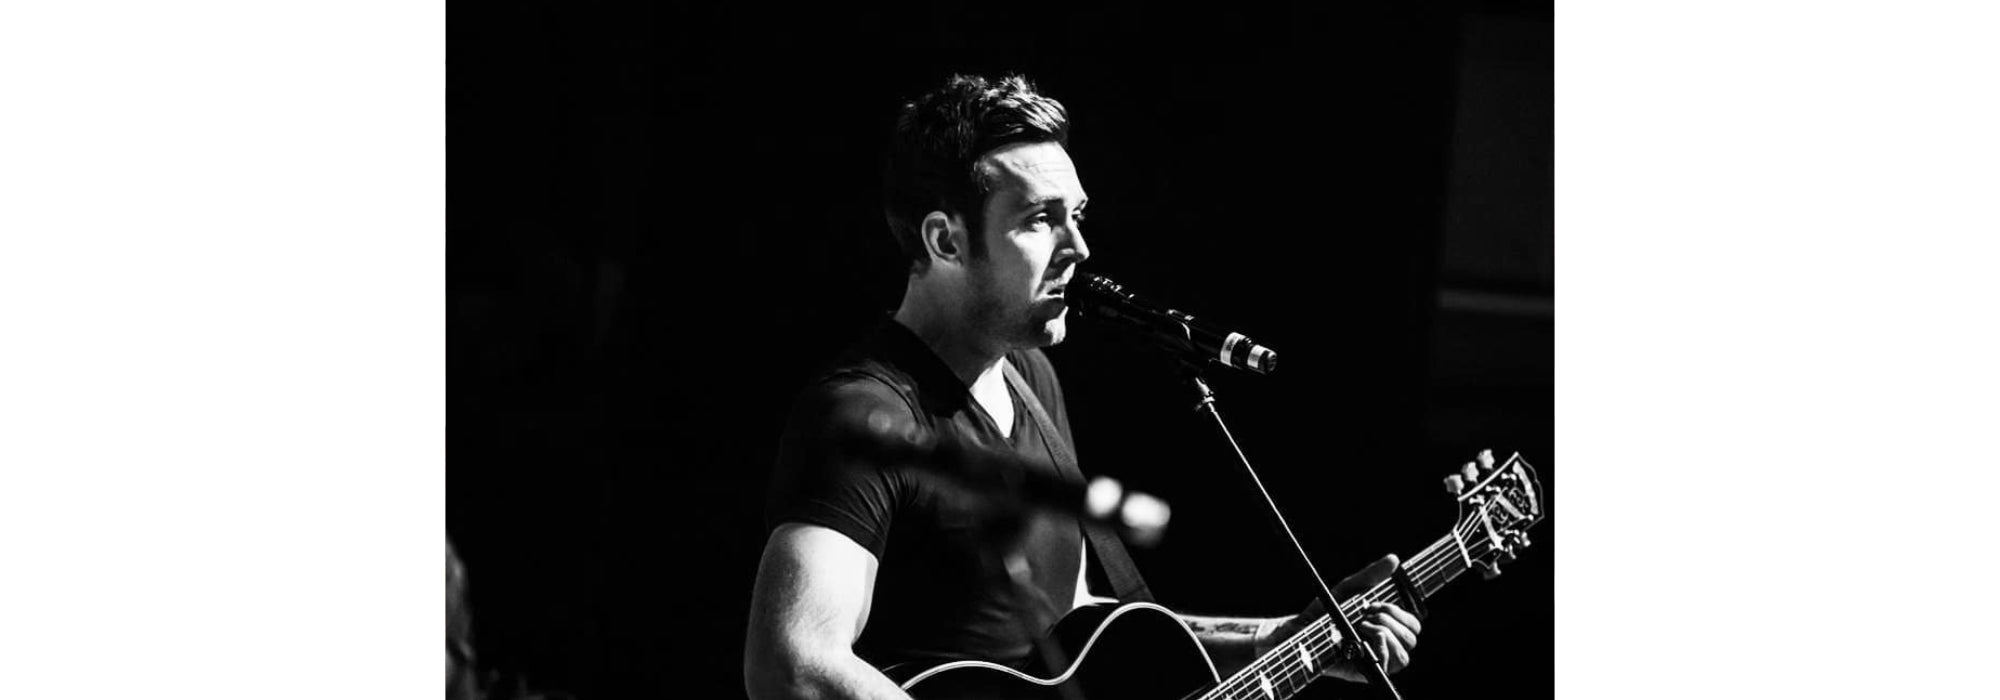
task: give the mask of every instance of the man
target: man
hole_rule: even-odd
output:
[[[746,685],[751,697],[907,698],[878,668],[899,662],[973,659],[1023,664],[1046,626],[1074,606],[1105,600],[1091,595],[1084,537],[1074,519],[1041,517],[997,539],[979,499],[959,495],[918,471],[894,469],[842,449],[841,437],[867,433],[887,419],[901,432],[926,432],[1021,456],[1061,479],[1057,464],[1071,443],[1061,388],[1040,348],[1062,342],[1066,333],[1065,287],[1090,252],[1081,230],[1088,199],[1065,148],[1067,124],[1064,108],[1016,76],[996,81],[960,76],[904,107],[898,121],[885,176],[887,219],[910,264],[904,297],[894,316],[798,400],[781,444],[769,512],[773,526],[758,573],[744,654]],[[1315,618],[1315,608],[1289,619],[1183,617],[1226,675]],[[1414,616],[1390,604],[1365,608],[1358,629],[1394,672],[1407,663],[1420,625]],[[1384,580],[1396,564],[1390,556],[1342,584],[1348,591]],[[997,565],[994,550],[1005,541],[1019,556]],[[1359,680],[1354,668],[1336,668],[1329,675]]]

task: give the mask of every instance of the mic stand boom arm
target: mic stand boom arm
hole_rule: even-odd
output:
[[[1353,624],[1342,610],[1322,576],[1288,524],[1281,511],[1264,486],[1217,410],[1214,395],[1202,377],[1200,365],[1184,363],[1186,375],[1198,397],[1195,409],[1212,417],[1265,504],[1273,526],[1291,545],[1309,573],[1327,614],[1342,635],[1344,642],[1357,649],[1366,676],[1385,698],[1401,700],[1401,696],[1389,679],[1381,659],[1370,645],[1362,643]]]

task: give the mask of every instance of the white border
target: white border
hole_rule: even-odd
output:
[[[1559,279],[1556,482],[1549,507],[1562,541],[1556,561],[1557,692],[1562,698],[1990,696],[2000,602],[1982,592],[1996,572],[1984,520],[2000,478],[2000,339],[2000,101],[1996,5],[1986,2],[1841,3],[1792,2],[1570,3],[1556,7],[1556,227]]]
[[[6,694],[22,697],[342,698],[435,696],[442,606],[437,590],[444,503],[444,4],[192,2],[0,3],[0,266],[0,627]]]

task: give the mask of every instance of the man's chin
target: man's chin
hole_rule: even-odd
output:
[[[1043,347],[1053,346],[1061,343],[1066,337],[1067,332],[1066,323],[1066,313],[1043,323],[1037,338],[1037,345]]]

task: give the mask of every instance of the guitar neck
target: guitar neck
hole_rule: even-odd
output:
[[[1336,624],[1327,615],[1321,617],[1202,696],[1203,700],[1240,699],[1277,700],[1291,697],[1302,690],[1338,657],[1340,635]],[[1420,596],[1428,597],[1468,570],[1472,561],[1483,555],[1490,547],[1485,537],[1473,537],[1470,532],[1456,531],[1436,541],[1402,564],[1410,582]],[[1362,607],[1379,602],[1394,602],[1409,606],[1401,591],[1392,581],[1385,581],[1362,593],[1340,601],[1340,608],[1351,620]]]

